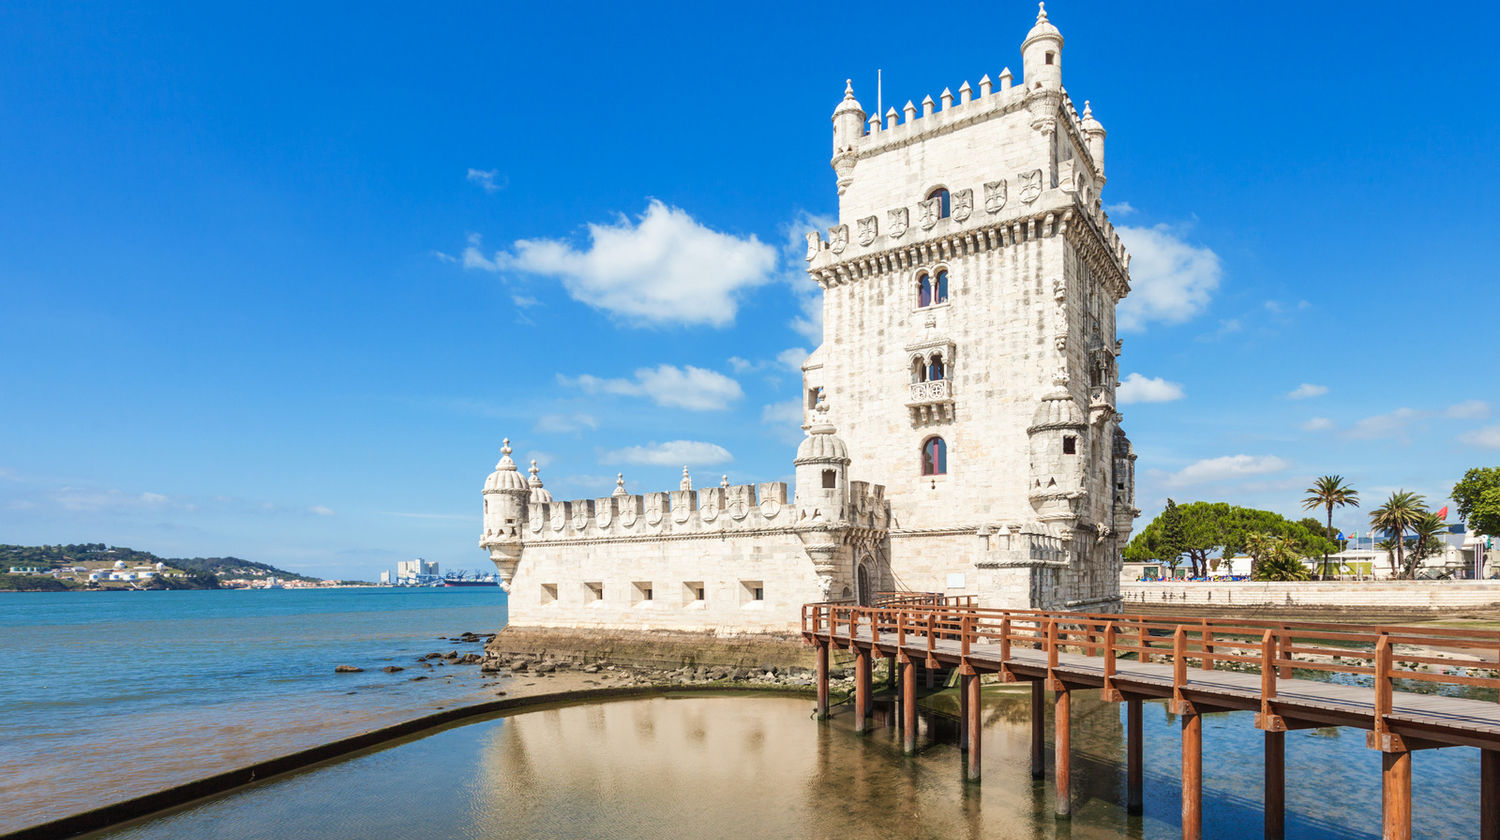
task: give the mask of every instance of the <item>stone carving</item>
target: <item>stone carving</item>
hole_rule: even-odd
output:
[[[572,519],[572,525],[575,531],[581,531],[585,530],[589,522],[589,514],[587,504],[580,502],[576,506],[573,512]]]
[[[720,493],[710,490],[706,495],[700,508],[700,519],[705,522],[711,522],[716,519],[720,511],[719,505]]]
[[[889,211],[889,235],[893,238],[900,238],[909,229],[909,212],[908,208],[903,207],[895,209]]]
[[[934,197],[919,202],[920,226],[925,230],[929,230],[935,226],[941,210],[941,197]]]
[[[560,532],[564,530],[567,524],[566,507],[566,503],[558,504],[554,503],[551,507],[549,513],[550,524],[553,530]]]
[[[648,524],[654,526],[660,524],[664,516],[663,501],[663,495],[659,493],[654,493],[647,496],[645,500],[645,517]]]
[[[821,249],[821,236],[815,231],[806,233],[807,249],[805,260],[810,261],[814,259]]]
[[[542,509],[540,505],[535,505],[528,510],[528,522],[530,530],[535,533],[541,532],[544,526],[544,522],[542,514]]]
[[[608,529],[614,518],[614,507],[610,499],[601,499],[596,502],[595,524],[601,529]]]
[[[836,254],[842,253],[847,247],[849,239],[849,231],[847,225],[841,225],[829,229],[830,237],[830,248]]]
[[[957,222],[963,222],[970,216],[973,210],[973,189],[965,189],[951,194],[951,215]]]
[[[1019,175],[1020,191],[1020,198],[1023,203],[1032,203],[1038,199],[1042,191],[1042,173],[1039,168],[1029,173],[1023,173]]]
[[[1000,212],[1004,207],[1008,198],[1006,180],[994,181],[983,184],[985,208],[986,212],[992,214]]]
[[[761,501],[759,506],[762,516],[768,519],[772,519],[779,515],[782,508],[782,504],[780,500],[773,498],[766,498]]]
[[[732,518],[736,520],[743,520],[749,511],[749,506],[747,501],[743,494],[736,493],[729,499],[727,507]]]
[[[638,510],[639,502],[636,498],[625,498],[619,516],[619,521],[623,526],[628,528],[635,525],[639,517]]]
[[[877,216],[872,216],[861,219],[857,221],[857,240],[861,246],[869,246],[875,239],[877,235]]]
[[[680,505],[674,505],[672,511],[672,515],[674,522],[681,524],[687,522],[692,512],[688,504],[682,504]]]

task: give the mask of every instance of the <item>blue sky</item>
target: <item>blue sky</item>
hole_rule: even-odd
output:
[[[931,43],[912,42],[909,4],[866,4],[835,13],[792,4],[720,11],[698,5],[504,6],[67,4],[7,2],[0,21],[0,543],[103,541],[174,555],[233,554],[323,575],[366,578],[410,555],[480,569],[478,491],[507,435],[559,498],[606,495],[622,471],[632,492],[673,487],[685,461],[701,482],[775,480],[791,473],[800,353],[815,346],[816,291],[801,272],[799,234],[836,210],[829,118],[848,76],[869,108],[879,67],[889,105],[1020,69],[1019,45],[1036,14],[1029,1],[971,6],[972,28],[934,20]],[[1493,6],[1127,4],[1056,1],[1048,12],[1066,38],[1064,84],[1109,130],[1105,200],[1134,254],[1135,289],[1123,314],[1125,423],[1139,454],[1139,503],[1149,519],[1166,500],[1220,499],[1292,513],[1312,476],[1340,472],[1365,494],[1365,509],[1335,519],[1348,528],[1395,487],[1418,490],[1437,506],[1466,467],[1500,463],[1500,380],[1494,361],[1497,113]]]

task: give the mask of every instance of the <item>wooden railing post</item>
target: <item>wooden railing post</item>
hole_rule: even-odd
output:
[[[1375,733],[1380,736],[1387,732],[1386,716],[1391,713],[1393,702],[1393,680],[1392,675],[1393,653],[1388,634],[1381,632],[1377,640],[1375,649],[1374,716],[1373,724]]]
[[[1142,649],[1138,655],[1140,663],[1146,663],[1150,662],[1150,657],[1148,641],[1149,637],[1148,631],[1144,620],[1137,621],[1139,647]]]
[[[1116,657],[1114,648],[1116,643],[1116,627],[1114,621],[1105,622],[1104,638],[1104,680],[1100,698],[1107,702],[1120,702],[1123,698],[1113,685],[1113,678],[1116,673]]]
[[[1056,617],[1047,619],[1046,642],[1045,642],[1049,675],[1050,679],[1058,664],[1058,633]]]
[[[1174,631],[1173,644],[1173,682],[1174,694],[1180,697],[1182,688],[1186,685],[1187,679],[1186,674],[1187,670],[1186,653],[1186,630],[1179,624]]]
[[[961,622],[961,655],[966,659],[970,655],[971,647],[971,639],[973,623],[973,619],[971,615],[965,615]]]
[[[1203,670],[1214,670],[1213,643],[1213,633],[1206,617],[1202,623],[1202,644],[1203,648],[1202,663]]]
[[[1279,674],[1280,678],[1288,679],[1292,677],[1292,669],[1289,663],[1292,661],[1290,650],[1292,646],[1292,639],[1289,626],[1282,624],[1278,647],[1278,653],[1281,663]]]

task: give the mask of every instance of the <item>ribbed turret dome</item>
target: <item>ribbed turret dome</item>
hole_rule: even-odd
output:
[[[1081,116],[1080,121],[1082,129],[1087,133],[1097,130],[1102,132],[1103,128],[1102,125],[1092,114],[1090,102],[1086,100],[1084,112]]]
[[[815,408],[815,417],[807,436],[799,446],[794,464],[813,463],[817,462],[848,464],[850,460],[846,444],[837,436],[835,427],[828,421],[827,414],[828,408],[825,400],[820,398]]]
[[[550,503],[552,499],[550,492],[545,489],[542,481],[539,477],[539,469],[534,458],[530,463],[528,485],[530,489],[530,502],[534,504],[543,504]]]
[[[490,474],[485,484],[485,492],[505,491],[530,492],[527,483],[522,477],[518,471],[515,463],[510,456],[512,451],[507,437],[503,442],[502,451],[502,457],[496,466],[495,471]]]
[[[1028,431],[1032,432],[1052,428],[1082,427],[1086,425],[1083,420],[1082,413],[1072,395],[1065,390],[1060,390],[1043,397],[1034,414],[1032,424]]]
[[[851,111],[859,112],[861,122],[865,115],[865,111],[857,100],[856,100],[852,91],[852,80],[846,80],[846,91],[843,99],[836,108],[834,114],[835,117],[843,113]]]
[[[1060,32],[1048,19],[1045,11],[1044,2],[1039,4],[1039,11],[1035,25],[1028,33],[1026,38],[1023,42],[1022,48],[1039,38],[1053,38],[1061,44],[1063,40]]]

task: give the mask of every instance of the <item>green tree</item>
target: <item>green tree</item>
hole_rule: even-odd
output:
[[[1311,576],[1294,541],[1287,537],[1255,532],[1246,536],[1246,550],[1252,558],[1252,576],[1255,580],[1276,581],[1307,581]]]
[[[1303,556],[1314,556],[1335,547],[1324,537],[1321,525],[1316,531],[1269,511],[1238,507],[1220,502],[1197,502],[1181,505],[1169,500],[1168,508],[1133,537],[1124,555],[1130,559],[1169,559],[1185,553],[1192,561],[1194,574],[1206,574],[1211,556],[1228,557],[1244,552],[1250,535],[1260,533],[1283,537]]]
[[[1450,494],[1455,503],[1458,516],[1469,528],[1477,533],[1500,537],[1500,467],[1469,469]]]
[[[1325,510],[1327,518],[1326,525],[1328,532],[1332,532],[1331,520],[1334,507],[1359,506],[1359,493],[1348,485],[1342,476],[1337,475],[1321,476],[1305,491],[1308,495],[1302,500],[1303,510],[1312,510],[1322,506]],[[1327,578],[1328,554],[1325,550],[1323,561],[1321,576]],[[1331,533],[1325,536],[1333,537]]]
[[[1391,558],[1391,570],[1393,574],[1400,575],[1404,569],[1404,532],[1412,528],[1423,514],[1427,513],[1424,499],[1421,495],[1403,490],[1399,490],[1392,493],[1382,505],[1371,511],[1370,520],[1373,528],[1390,532],[1395,551]]]
[[[1439,553],[1443,544],[1440,537],[1448,530],[1446,524],[1434,514],[1423,512],[1411,526],[1414,537],[1410,551],[1406,553],[1405,562],[1401,569],[1401,576],[1406,579],[1414,578],[1417,569],[1424,560]]]

